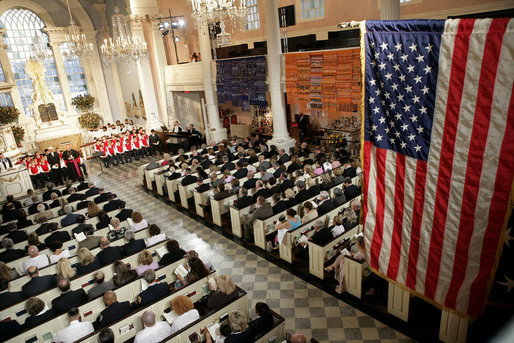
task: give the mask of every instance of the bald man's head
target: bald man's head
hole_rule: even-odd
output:
[[[106,306],[110,306],[113,303],[117,302],[117,297],[115,293],[116,292],[110,291],[106,291],[108,292],[104,293],[103,299]]]
[[[297,333],[296,333],[292,335],[291,340],[292,343],[306,343],[306,337],[301,334]]]
[[[145,326],[148,327],[150,327],[154,325],[155,323],[155,316],[154,312],[150,311],[145,311],[142,316],[143,321]]]

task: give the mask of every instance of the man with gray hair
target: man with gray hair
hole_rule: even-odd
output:
[[[39,213],[34,216],[34,222],[40,222],[40,220],[43,216],[44,217],[48,220],[48,219],[52,219],[54,217],[54,213],[50,210],[46,210],[45,206],[41,203],[37,205],[37,210],[38,212]]]
[[[112,263],[117,260],[121,259],[123,255],[121,247],[117,246],[110,246],[110,242],[107,238],[103,237],[100,240],[100,248],[102,249],[97,255],[99,261],[102,266]]]
[[[261,180],[266,183],[273,177],[273,174],[269,172],[265,171],[268,169],[266,167],[261,165],[258,169],[261,175]]]
[[[311,195],[310,191],[306,189],[306,186],[305,181],[299,180],[297,181],[296,182],[296,186],[298,190],[296,196],[295,196],[299,203],[301,203],[311,198]]]
[[[254,201],[257,201],[257,198],[261,196],[265,198],[269,197],[270,195],[269,191],[268,189],[264,187],[264,182],[261,180],[257,180],[256,184],[255,185],[255,192],[252,197]]]
[[[329,193],[326,191],[321,191],[319,196],[319,200],[320,202],[318,205],[317,209],[318,213],[320,216],[327,213],[333,209],[334,207],[334,203],[330,198]]]
[[[95,187],[95,185],[94,181],[89,181],[88,184],[88,189],[85,193],[86,196],[89,197],[95,195],[97,195],[99,192],[97,187]]]
[[[333,236],[331,230],[327,227],[325,227],[324,220],[320,219],[317,219],[313,225],[315,232],[309,239],[309,240],[318,245],[323,246],[329,242],[333,239]]]
[[[269,217],[273,215],[273,210],[271,205],[267,202],[263,196],[259,196],[256,200],[257,204],[256,208],[248,217],[245,221],[243,226],[244,232],[244,239],[249,242],[253,242],[254,238],[253,231],[254,233],[253,227],[254,221],[258,219],[264,219]],[[258,181],[262,182],[261,180]]]
[[[356,199],[351,202],[351,208],[355,213],[358,219],[360,216],[360,212],[361,204],[359,200]]]
[[[77,223],[80,214],[78,214],[72,213],[72,207],[69,205],[65,205],[63,209],[63,210],[66,215],[61,220],[61,227],[63,227],[71,225]]]
[[[0,261],[3,261],[4,263],[8,263],[13,261],[24,256],[25,256],[25,251],[22,249],[13,249],[14,243],[12,239],[8,238],[4,238],[2,241],[2,247],[7,250],[0,253]]]
[[[156,322],[154,312],[148,310],[143,313],[142,318],[144,326],[144,329],[138,332],[134,339],[134,343],[156,343],[161,341],[172,334],[172,330],[170,325],[165,321],[160,321]]]
[[[33,245],[31,245],[28,249],[28,253],[30,256],[30,258],[26,260],[21,264],[19,269],[20,269],[21,274],[26,274],[28,268],[32,266],[36,266],[39,270],[40,269],[49,265],[49,260],[47,256],[45,255],[39,255],[39,251],[37,247]]]

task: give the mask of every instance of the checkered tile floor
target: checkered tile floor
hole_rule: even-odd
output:
[[[286,331],[303,333],[308,338],[312,337],[321,342],[414,342],[410,338],[332,296],[250,251],[197,221],[165,204],[141,189],[137,175],[137,165],[150,161],[145,159],[128,165],[122,165],[105,169],[103,174],[99,176],[99,165],[93,161],[88,163],[89,175],[96,183],[117,194],[119,198],[127,201],[127,207],[140,211],[150,223],[156,223],[172,237],[178,241],[185,250],[195,249],[204,261],[212,263],[219,274],[229,274],[235,282],[248,292],[249,308],[259,301],[266,301],[271,308],[278,311],[286,320]]]

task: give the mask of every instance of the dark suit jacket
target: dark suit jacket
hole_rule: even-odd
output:
[[[82,201],[76,204],[76,209],[78,210],[83,209],[88,207],[89,202],[87,199],[86,201]]]
[[[131,310],[130,303],[127,301],[121,303],[117,302],[113,303],[113,304],[102,311],[93,324],[95,329],[96,330],[105,327],[129,314],[130,314]]]
[[[0,309],[3,309],[8,307],[23,300],[24,298],[22,292],[9,292],[8,290],[8,292],[0,294]]]
[[[270,196],[269,190],[265,188],[263,188],[259,190],[252,195],[253,201],[256,201],[259,196],[262,196],[266,198]]]
[[[247,189],[250,189],[255,188],[255,187],[257,180],[256,178],[251,178],[244,182],[243,187]]]
[[[253,331],[250,327],[244,331],[238,334],[231,334],[225,338],[225,343],[243,343],[252,342],[254,335]]]
[[[60,206],[59,200],[54,200],[54,201],[50,203],[49,208],[56,208]]]
[[[346,198],[344,194],[344,192],[342,195],[337,197],[333,199],[335,207],[339,206],[345,203],[346,202]]]
[[[318,184],[315,185],[309,188],[309,191],[311,195],[311,197],[317,196],[320,192],[321,190],[321,186]]]
[[[77,264],[76,269],[77,275],[82,275],[90,273],[101,267],[101,266],[97,258],[95,258],[95,260],[89,264],[84,266],[79,263]]]
[[[242,168],[238,170],[232,176],[238,179],[239,179],[243,178],[247,176],[248,172],[247,168]]]
[[[273,176],[277,179],[280,177],[280,174],[281,176],[284,171],[285,173],[285,170],[281,168],[276,168],[278,169],[273,172]]]
[[[327,227],[322,229],[317,232],[315,232],[311,238],[312,242],[318,245],[323,246],[325,245],[333,239],[333,236],[331,231],[332,230]],[[318,210],[319,212],[319,207]]]
[[[224,164],[221,168],[221,172],[222,172],[226,169],[231,170],[235,169],[235,164],[231,162],[228,162]]]
[[[299,202],[302,202],[307,200],[312,197],[312,196],[309,190],[305,189],[301,189],[295,196],[295,198],[298,199]]]
[[[72,213],[68,213],[66,216],[61,219],[61,227],[63,227],[77,223],[77,220],[80,215],[78,214]]]
[[[12,221],[17,219],[17,209],[12,209],[14,210],[10,210],[3,213],[2,217],[2,221],[6,223],[7,222]],[[33,213],[35,213],[38,211],[36,210],[37,211]]]
[[[114,211],[114,210],[118,209],[119,200],[115,199],[110,201],[103,206],[103,210],[106,212]]]
[[[139,296],[141,299],[141,303],[138,304],[137,307],[144,307],[153,302],[170,294],[170,289],[167,283],[157,283],[139,294]]]
[[[25,256],[25,251],[21,249],[9,249],[0,253],[0,261],[7,263],[11,262],[24,256]]]
[[[242,197],[237,199],[237,200],[234,205],[235,208],[240,209],[247,207],[254,203],[253,198],[250,196],[244,196]]]
[[[80,200],[81,195],[77,193],[75,193],[71,195],[67,198],[68,203],[74,202]]]
[[[334,204],[332,200],[330,199],[325,200],[322,204],[318,206],[317,211],[320,216],[327,213],[333,209],[334,209]]]
[[[27,235],[25,231],[20,230],[16,230],[8,233],[4,238],[8,238],[12,239],[14,243],[18,243],[27,240]]]
[[[87,301],[87,296],[84,290],[82,288],[75,290],[71,290],[67,292],[62,294],[58,297],[52,300],[52,308],[56,314],[61,314],[66,312],[72,307],[78,307],[86,301]]]
[[[37,208],[37,207],[41,202],[37,203],[35,203],[31,205],[28,209],[28,214],[34,214],[38,213]],[[47,210],[49,209],[49,208],[48,204],[44,203],[42,203],[44,206],[46,211]]]
[[[48,246],[50,242],[54,241],[55,240],[59,241],[62,243],[66,242],[71,239],[71,237],[67,231],[55,231],[45,239],[45,244]]]
[[[126,255],[130,255],[143,250],[147,247],[143,239],[134,239],[122,246],[123,253]]]
[[[209,183],[203,183],[203,184],[197,187],[196,188],[197,192],[202,193],[209,190],[210,188],[210,187]]]
[[[102,266],[106,265],[115,261],[122,258],[123,254],[120,246],[110,246],[106,248],[105,248],[98,253],[97,256]]]
[[[165,266],[173,263],[183,258],[186,254],[187,253],[183,250],[181,248],[178,252],[174,253],[168,253],[163,256],[159,261],[159,266]]]
[[[288,208],[291,207],[292,207],[298,204],[299,202],[297,198],[293,197],[286,201],[286,203]]]
[[[213,196],[214,200],[221,200],[229,196],[230,196],[230,192],[227,190],[223,190],[225,191],[215,193]]]
[[[89,188],[85,193],[86,196],[88,197],[99,194],[98,189],[97,187],[91,187],[93,188]]]
[[[293,188],[295,185],[294,186],[294,181],[287,179],[286,180],[282,180],[284,181],[280,184],[280,188],[282,192],[289,188]]]
[[[350,167],[345,169],[344,169],[343,173],[343,177],[350,177],[352,178],[356,176],[356,168],[352,167]]]
[[[182,179],[181,183],[183,186],[187,186],[192,184],[196,182],[197,182],[197,177],[192,175],[187,175]]]
[[[94,198],[94,202],[97,204],[107,201],[108,194],[109,193],[105,192],[99,195],[99,196]]]
[[[127,220],[127,218],[130,218],[133,212],[133,210],[131,209],[125,209],[127,208],[123,209],[114,217],[119,218],[120,222]]]
[[[78,234],[83,232],[89,227],[93,227],[92,224],[88,224],[82,223],[72,229],[72,233],[73,235]]]
[[[352,199],[360,195],[361,193],[360,188],[352,184],[347,187],[346,187],[344,191],[347,201]]]
[[[5,341],[21,333],[23,329],[23,326],[19,324],[16,320],[8,320],[10,321],[0,322],[0,341]]]
[[[35,233],[39,236],[40,236],[49,232],[49,223],[42,223],[38,229],[36,229]]]
[[[282,200],[278,201],[273,207],[273,213],[274,215],[281,212],[282,212],[288,209],[286,202]]]
[[[169,181],[170,180],[174,180],[179,178],[180,176],[181,178],[181,174],[176,172],[173,173],[168,176]]]
[[[56,285],[56,283],[54,275],[46,275],[42,276],[37,276],[33,278],[24,285],[22,287],[22,292],[24,297],[27,298],[40,293]]]
[[[54,311],[51,309],[38,316],[30,316],[25,319],[25,328],[28,329],[39,325],[39,324],[44,322],[51,318],[53,318],[55,315]]]
[[[46,190],[48,191],[44,192],[42,197],[43,201],[46,201],[51,199],[51,195],[52,193],[56,193],[59,197],[63,195],[62,194],[58,189],[52,189],[50,190]]]
[[[249,328],[253,331],[253,335],[256,335],[261,334],[270,330],[273,326],[274,321],[273,320],[273,316],[270,311],[269,313],[257,318],[249,323]]]
[[[84,182],[82,182],[76,187],[77,191],[81,191],[86,190],[89,188],[88,183]]]

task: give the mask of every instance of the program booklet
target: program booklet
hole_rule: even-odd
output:
[[[178,277],[179,275],[183,278],[185,278],[188,274],[188,272],[183,265],[179,265],[175,270],[174,272]]]

